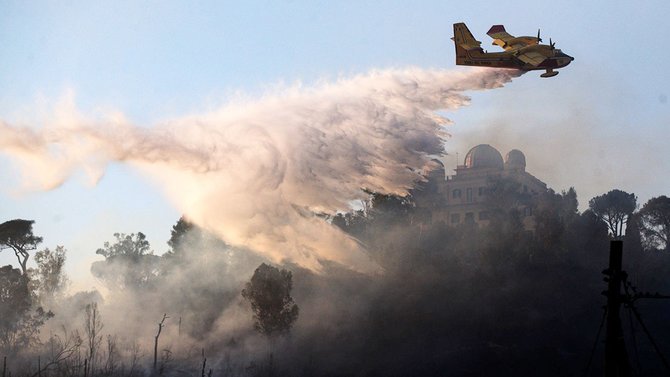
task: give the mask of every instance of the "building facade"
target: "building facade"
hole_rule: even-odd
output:
[[[526,171],[526,160],[524,154],[520,151],[515,149],[509,152],[504,159],[498,150],[487,144],[482,144],[474,147],[466,154],[463,165],[458,165],[454,175],[447,177],[444,166],[440,161],[435,160],[436,167],[428,174],[427,181],[414,193],[417,209],[424,213],[424,220],[432,223],[441,222],[454,226],[464,223],[475,223],[479,225],[488,225],[490,216],[489,211],[491,205],[489,191],[494,183],[506,180],[514,183],[514,187],[529,200],[512,204],[521,214],[525,228],[529,230],[534,229],[532,198],[537,196],[547,191],[547,185]]]

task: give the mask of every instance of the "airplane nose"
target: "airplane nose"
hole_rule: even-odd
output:
[[[564,66],[566,66],[570,64],[574,59],[574,57],[566,55],[565,57],[566,59],[564,61]]]

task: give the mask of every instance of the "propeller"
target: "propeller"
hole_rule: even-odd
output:
[[[540,36],[540,29],[538,29],[537,37],[538,41],[538,42],[542,42],[542,40]]]
[[[552,42],[551,37],[550,39],[550,46],[551,50],[554,50],[555,48],[555,42]]]

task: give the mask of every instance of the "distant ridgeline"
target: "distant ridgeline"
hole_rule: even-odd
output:
[[[464,164],[456,167],[455,174],[447,178],[443,163],[435,159],[435,168],[427,174],[426,180],[411,192],[415,202],[417,214],[423,223],[442,223],[453,226],[470,223],[484,226],[489,224],[491,218],[498,209],[504,212],[516,210],[522,221],[524,228],[531,231],[535,229],[534,210],[539,195],[548,191],[546,184],[525,171],[526,161],[523,153],[515,149],[510,151],[504,160],[498,150],[487,144],[481,144],[472,148],[465,156]]]

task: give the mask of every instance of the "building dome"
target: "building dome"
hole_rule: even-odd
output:
[[[525,170],[526,165],[526,161],[525,156],[520,150],[513,149],[506,155],[505,162],[505,169],[510,169]]]
[[[487,144],[481,144],[472,148],[466,155],[464,164],[466,168],[494,168],[502,170],[504,166],[503,159],[499,151]]]

